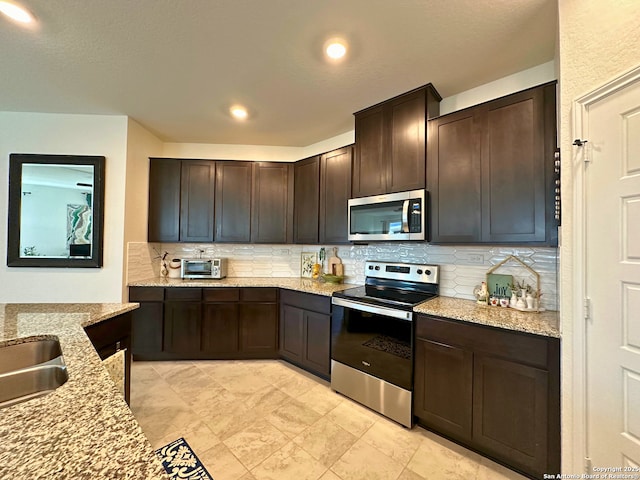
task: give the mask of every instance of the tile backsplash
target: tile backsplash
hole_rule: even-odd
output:
[[[510,255],[516,255],[540,275],[542,295],[542,306],[547,309],[556,310],[558,305],[557,289],[558,250],[554,248],[539,248],[496,246],[444,246],[421,243],[382,243],[366,245],[337,245],[337,256],[342,259],[347,283],[363,284],[365,279],[364,266],[365,260],[380,260],[441,265],[440,294],[446,296],[473,299],[472,289],[484,280],[486,271]],[[127,282],[133,282],[159,276],[160,265],[159,258],[161,253],[168,252],[167,259],[182,258],[198,258],[223,257],[228,258],[228,277],[300,277],[301,252],[318,252],[321,246],[315,245],[228,244],[138,243],[128,243],[128,257]],[[535,278],[516,262],[509,262],[496,273],[513,274],[516,278],[535,287]],[[332,245],[326,245],[327,259],[333,255]]]

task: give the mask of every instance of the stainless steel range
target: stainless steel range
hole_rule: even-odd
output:
[[[437,295],[439,283],[439,267],[431,265],[369,261],[365,265],[366,277],[365,286],[348,289],[333,294],[332,327],[331,388],[410,428],[413,424],[412,406],[414,334],[413,319],[413,307]]]

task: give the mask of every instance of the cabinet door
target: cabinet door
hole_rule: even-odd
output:
[[[428,122],[429,136],[428,186],[431,208],[431,230],[430,234],[431,242],[438,243],[472,243],[481,241],[481,179],[482,171],[480,159],[480,145],[481,137],[477,117],[477,110],[469,109]]]
[[[331,336],[330,315],[313,312],[305,312],[304,317],[304,346],[303,350],[304,354],[303,363],[311,369],[321,374],[326,376],[330,375],[330,352]]]
[[[473,352],[461,348],[418,338],[416,342],[414,412],[426,425],[460,440],[469,440],[471,436],[472,408]]]
[[[320,196],[319,219],[319,243],[348,243],[348,201],[351,196],[352,160],[352,147],[348,146],[322,155],[320,166]]]
[[[387,164],[389,160],[385,155],[385,118],[383,104],[355,114],[355,153],[353,167],[352,193],[354,197],[360,197],[385,193],[387,182]]]
[[[486,242],[544,242],[546,238],[545,221],[546,209],[544,111],[544,92],[542,88],[535,88],[491,102],[482,107],[483,130],[482,145],[482,184],[483,194],[482,207],[483,211],[482,240]]]
[[[239,332],[238,305],[234,303],[204,303],[201,331],[201,351],[215,356],[216,353],[229,353],[238,352],[239,348]]]
[[[181,173],[181,161],[173,159],[150,158],[149,179],[149,202],[148,225],[148,242],[178,242],[180,230],[180,195]]]
[[[303,362],[304,348],[304,310],[290,305],[283,305],[281,309],[280,328],[280,338],[279,351],[281,356],[292,361],[299,363]]]
[[[93,344],[101,359],[103,360],[113,355],[120,350],[124,350],[125,359],[124,372],[124,395],[126,403],[130,403],[130,389],[132,350],[131,338],[132,326],[132,318],[131,311],[90,326],[85,329],[87,335]]]
[[[291,243],[293,236],[293,180],[292,171],[293,167],[289,164],[283,163],[255,162],[253,166],[253,190],[251,216],[251,242],[256,243]]]
[[[388,102],[387,106],[388,124],[387,128],[389,141],[386,163],[387,168],[386,181],[386,192],[390,193],[425,188],[426,145],[425,140],[425,117],[426,113],[425,90],[421,89],[412,93],[398,97]]]
[[[294,186],[294,243],[314,244],[318,243],[319,231],[318,217],[319,213],[320,164],[320,158],[316,156],[303,160],[299,161],[294,164],[294,173],[295,177]]]
[[[215,206],[215,242],[241,242],[248,243],[251,239],[250,233],[251,217],[251,174],[252,162],[220,161],[216,163]]]
[[[200,302],[165,302],[164,307],[164,323],[163,350],[170,353],[176,353],[185,354],[185,358],[189,358],[190,355],[196,355],[200,349],[200,338],[201,306]]]
[[[214,197],[215,175],[215,162],[209,161],[183,160],[181,164],[181,192],[180,215],[180,242],[212,242],[214,231]]]
[[[530,366],[492,357],[476,354],[474,362],[473,427],[474,443],[487,452],[539,477],[545,472],[549,472],[547,463],[548,389],[548,372]]]
[[[240,304],[240,311],[239,316],[241,324],[241,351],[255,357],[274,358],[277,356],[278,346],[278,319],[277,304],[249,303]]]
[[[133,355],[157,354],[162,351],[163,341],[163,306],[162,302],[140,302],[140,307],[132,312],[132,351]]]

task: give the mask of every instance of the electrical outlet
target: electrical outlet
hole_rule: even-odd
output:
[[[468,257],[468,262],[472,264],[483,264],[484,262],[484,256],[481,254],[469,254]]]
[[[290,250],[288,249],[280,249],[279,252],[280,255],[288,255],[290,254]]]

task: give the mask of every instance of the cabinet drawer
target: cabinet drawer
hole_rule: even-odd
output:
[[[281,304],[296,306],[303,309],[313,311],[320,313],[330,314],[331,310],[331,297],[300,292],[290,290],[282,289],[280,294]]]
[[[239,301],[240,295],[240,290],[237,288],[226,288],[207,288],[203,289],[203,301],[208,302],[235,302]]]
[[[461,346],[476,352],[486,352],[493,355],[542,368],[547,370],[548,358],[548,342],[546,337],[498,329],[490,327],[462,323],[450,320],[419,315],[417,320],[416,327],[416,336],[441,343]]]
[[[240,290],[241,296],[241,301],[248,302],[277,302],[277,288],[265,288],[257,287],[255,288],[244,288]]]
[[[129,287],[129,300],[133,302],[156,301],[164,301],[164,288],[160,287]]]
[[[202,288],[165,288],[165,300],[170,301],[200,301],[202,294]]]

